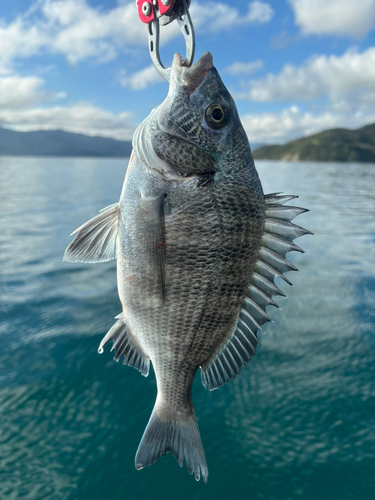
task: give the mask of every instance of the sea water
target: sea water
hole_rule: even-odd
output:
[[[127,160],[1,157],[0,162],[0,248],[1,290],[0,364],[0,498],[36,500],[204,499],[327,500],[374,500],[375,489],[375,164],[346,164],[258,162],[257,167],[265,191],[300,195],[295,204],[311,210],[294,221],[316,233],[296,240],[308,253],[288,255],[301,272],[287,274],[295,286],[277,283],[289,297],[278,300],[282,310],[268,310],[275,323],[266,325],[257,355],[235,380],[214,392],[206,392],[197,375],[192,392],[210,473],[208,484],[198,483],[169,455],[143,471],[134,470],[134,455],[154,405],[156,386],[153,371],[146,379],[133,369],[115,362],[108,346],[102,356],[97,353],[98,344],[121,310],[116,288],[115,262],[94,265],[62,262],[63,252],[71,240],[70,233],[104,207],[118,201],[127,164]]]

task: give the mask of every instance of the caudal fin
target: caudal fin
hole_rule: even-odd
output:
[[[159,415],[155,407],[151,416],[137,451],[135,459],[135,468],[139,470],[156,462],[160,457],[169,452],[171,452],[182,468],[184,460],[189,474],[193,474],[198,482],[202,474],[203,481],[206,483],[208,479],[208,470],[203,447],[195,415],[191,414],[187,419],[181,420],[169,419]]]

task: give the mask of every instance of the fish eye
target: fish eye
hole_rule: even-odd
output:
[[[226,107],[221,104],[213,103],[206,110],[205,115],[205,119],[208,126],[212,129],[219,129],[225,126],[229,119],[229,113]]]

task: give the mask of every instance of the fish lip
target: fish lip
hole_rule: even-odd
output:
[[[185,86],[190,94],[194,92],[200,85],[211,68],[213,68],[213,58],[210,52],[205,52],[200,58],[200,59],[191,66],[187,67],[179,53],[175,53],[171,69],[171,81],[180,86]]]

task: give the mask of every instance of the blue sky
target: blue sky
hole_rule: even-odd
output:
[[[271,0],[267,1],[229,0],[216,1],[192,0],[190,12],[196,29],[196,58],[208,49],[213,55],[214,63],[234,98],[251,143],[278,143],[333,127],[355,128],[375,121],[375,0]],[[130,139],[135,128],[167,94],[167,83],[161,79],[151,65],[147,47],[147,28],[139,21],[134,0],[0,0],[0,126],[17,130],[59,129],[91,135],[99,135],[121,139]],[[174,24],[162,29],[162,61],[169,66],[174,52],[184,53],[183,38]]]

